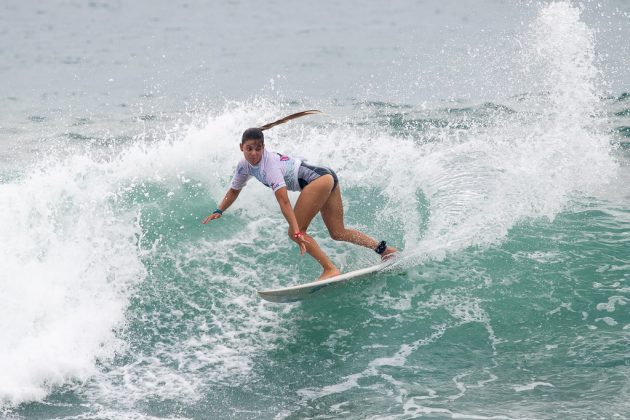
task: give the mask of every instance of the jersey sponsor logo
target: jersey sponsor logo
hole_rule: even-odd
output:
[[[280,161],[288,161],[289,159],[289,157],[285,155],[280,155]]]

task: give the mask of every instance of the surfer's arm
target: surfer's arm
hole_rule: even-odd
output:
[[[277,200],[283,215],[288,222],[291,233],[295,234],[294,233],[299,231],[299,227],[293,209],[289,200],[287,191],[286,187],[282,187],[275,192],[275,196]]]
[[[286,186],[283,187],[274,192],[282,213],[289,225],[289,236],[299,245],[302,256],[306,250],[306,243],[308,243],[303,234],[296,238],[295,234],[299,232],[299,226],[292,206],[289,200]]]
[[[237,198],[241,190],[233,189],[235,188],[230,188],[227,192],[225,196],[215,212],[208,216],[202,223],[206,224],[210,221],[221,217],[222,213],[228,209],[233,203]]]

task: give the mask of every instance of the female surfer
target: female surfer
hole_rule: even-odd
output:
[[[333,241],[344,241],[370,248],[381,255],[382,259],[389,258],[396,252],[395,248],[387,246],[385,241],[379,242],[359,231],[345,227],[341,192],[337,176],[330,168],[309,165],[296,158],[265,150],[263,131],[292,119],[320,112],[315,110],[297,113],[260,127],[246,129],[242,136],[240,148],[245,157],[238,163],[231,185],[222,201],[216,210],[204,219],[203,224],[220,217],[235,201],[248,180],[253,176],[272,189],[278,202],[282,213],[289,225],[288,235],[299,247],[302,256],[305,251],[321,264],[323,271],[319,279],[321,280],[339,275],[340,272],[312,237],[306,233],[313,218],[319,211]],[[293,209],[289,200],[287,190],[301,192]]]

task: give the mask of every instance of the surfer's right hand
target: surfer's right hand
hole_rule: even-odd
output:
[[[205,220],[201,223],[203,224],[207,224],[209,221],[220,218],[222,215],[218,213],[213,213],[205,218]]]

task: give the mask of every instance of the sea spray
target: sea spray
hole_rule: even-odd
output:
[[[482,126],[472,127],[461,137],[456,129],[446,136],[441,148],[429,154],[427,160],[417,159],[419,170],[415,178],[429,201],[429,212],[432,216],[427,232],[421,243],[410,247],[426,254],[440,250],[457,251],[467,246],[499,243],[516,223],[541,217],[552,219],[564,208],[574,193],[592,194],[614,174],[615,165],[610,153],[609,141],[602,128],[601,107],[598,91],[601,82],[594,61],[594,39],[592,31],[580,19],[579,9],[565,2],[542,6],[539,16],[531,26],[531,31],[523,36],[521,55],[515,61],[528,63],[523,77],[532,81],[539,90],[505,104],[521,111],[504,113],[500,109],[490,114]]]

